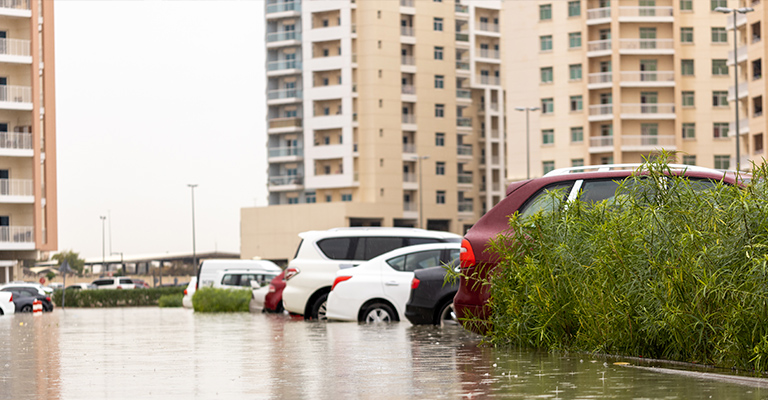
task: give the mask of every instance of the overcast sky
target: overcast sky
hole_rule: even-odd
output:
[[[266,165],[264,41],[263,1],[190,0],[120,1],[55,0],[55,17],[59,250],[74,250],[84,257],[102,257],[102,215],[110,217],[105,222],[106,253],[137,254],[192,251],[192,221],[191,190],[186,184],[199,184],[194,193],[197,252],[218,250],[239,252],[239,214],[242,207],[266,204]]]

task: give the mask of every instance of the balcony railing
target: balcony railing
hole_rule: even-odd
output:
[[[620,49],[627,50],[652,50],[656,49],[661,50],[670,50],[674,49],[674,44],[673,39],[641,39],[620,39]]]
[[[401,64],[404,65],[415,65],[415,61],[414,56],[406,55],[402,55],[401,58]]]
[[[302,127],[302,117],[288,117],[286,118],[271,118],[269,121],[269,128],[287,128]]]
[[[675,146],[675,135],[622,135],[621,140],[622,146]]]
[[[728,53],[728,64],[734,64],[738,61],[739,62],[746,61],[748,54],[748,47],[745,45],[736,49],[736,53],[737,59],[734,59],[734,51],[731,49]]]
[[[593,73],[589,74],[588,79],[588,84],[593,84],[612,83],[612,72],[601,72],[599,73]]]
[[[403,182],[414,183],[418,182],[417,181],[417,176],[415,173],[405,172],[403,174]]]
[[[587,11],[587,20],[601,19],[610,18],[611,16],[611,7],[603,7],[599,8],[591,9]]]
[[[0,179],[0,196],[34,196],[33,185],[33,181],[26,179]]]
[[[473,212],[473,202],[471,201],[460,201],[458,204],[458,212]]]
[[[673,7],[667,6],[621,6],[619,9],[619,17],[673,17]]]
[[[490,23],[484,22],[480,22],[477,26],[479,31],[492,32],[498,33],[499,31],[499,24]]]
[[[269,177],[268,181],[270,186],[296,185],[303,185],[303,176],[293,175],[288,175],[286,176],[273,176]]]
[[[674,71],[623,71],[621,74],[621,82],[674,82]]]
[[[469,13],[468,6],[459,4],[455,4],[455,12],[458,13]]]
[[[416,118],[414,114],[402,114],[402,123],[405,124],[415,124],[416,122]]]
[[[739,130],[743,133],[747,133],[749,130],[749,120],[748,118],[744,118],[739,120]],[[736,126],[735,122],[730,122],[729,124],[729,128],[728,132],[736,132]]]
[[[402,85],[401,88],[401,93],[404,94],[411,95],[415,94],[415,86],[411,85]]]
[[[4,55],[17,56],[30,56],[30,40],[14,39],[10,39],[2,38],[0,41],[0,54]]]
[[[457,98],[471,99],[471,90],[469,89],[457,89],[457,95],[456,93]]]
[[[416,153],[416,146],[413,144],[408,143],[404,143],[403,146],[403,153],[407,153],[409,154]]]
[[[285,31],[283,32],[276,32],[267,34],[267,42],[273,42],[291,40],[301,40],[301,32],[297,31]]]
[[[496,85],[500,85],[500,79],[499,77],[485,76],[481,75],[480,78],[480,83],[483,84]]]
[[[303,156],[303,147],[293,146],[289,147],[270,148],[268,153],[270,157],[278,157],[299,156]]]
[[[0,226],[0,242],[5,243],[34,243],[34,231],[33,227],[27,226]]]
[[[32,93],[30,87],[20,86],[0,86],[0,102],[27,103],[32,103]]]
[[[473,154],[472,145],[466,145],[462,144],[457,146],[457,155],[470,156]]]
[[[612,49],[611,40],[612,39],[604,39],[606,40],[602,40],[592,41],[588,42],[588,51],[590,52],[601,51],[607,51]]]
[[[274,13],[290,11],[301,11],[301,3],[297,1],[291,1],[289,2],[280,2],[273,4],[268,4],[266,10],[266,14]]]
[[[500,54],[499,50],[487,49],[478,49],[477,54],[475,54],[479,57],[484,58],[500,59]]]
[[[405,7],[414,7],[414,0],[400,0],[400,6]]]
[[[26,149],[28,150],[33,148],[32,139],[32,133],[16,132],[0,132],[0,148],[5,149]]]
[[[591,105],[589,108],[589,115],[609,115],[613,113],[613,108],[612,104],[601,104],[597,105]]]
[[[622,104],[622,113],[631,114],[674,114],[674,104],[670,103],[647,103],[645,104]]]
[[[471,173],[459,173],[457,176],[457,182],[460,184],[471,184],[473,181],[473,177]]]
[[[736,13],[736,26],[741,26],[747,22],[747,18],[745,14],[741,13]],[[733,13],[730,13],[727,17],[727,21],[726,23],[727,29],[731,30],[734,29],[734,17]]]
[[[418,208],[416,203],[414,202],[404,202],[403,205],[403,211],[418,211]]]
[[[268,91],[267,96],[268,100],[283,99],[293,98],[302,99],[302,89],[280,89],[278,90],[272,90]]]
[[[271,61],[267,63],[267,70],[270,71],[282,70],[293,69],[301,69],[302,65],[301,60],[285,60],[281,61]]]
[[[745,97],[749,95],[749,82],[740,82],[738,86],[739,98],[741,98]],[[728,93],[727,97],[730,101],[731,100],[735,99],[735,86],[731,85],[728,89]]]
[[[464,42],[468,42],[469,40],[469,34],[465,33],[455,33],[456,41]]]
[[[613,136],[597,136],[595,137],[591,137],[590,140],[590,147],[604,147],[613,146]]]
[[[457,126],[462,127],[471,127],[472,125],[472,118],[470,117],[458,117],[457,120]]]
[[[401,26],[401,36],[407,36],[411,37],[414,36],[414,29],[413,27]]]
[[[470,63],[467,61],[456,61],[456,69],[459,70],[470,70]]]

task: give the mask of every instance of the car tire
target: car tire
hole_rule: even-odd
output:
[[[324,293],[319,297],[314,302],[310,312],[309,319],[322,320],[327,320],[326,314],[327,308],[327,303],[328,293]]]
[[[443,327],[448,326],[458,325],[458,321],[456,317],[452,300],[449,300],[441,306],[437,315],[435,326],[436,325]]]
[[[360,322],[367,323],[379,323],[383,322],[386,323],[398,321],[397,315],[389,305],[376,302],[378,303],[373,303],[364,308],[360,316]]]
[[[33,310],[33,309],[32,305],[27,304],[27,305],[22,306],[22,309],[21,307],[20,312],[32,312]]]
[[[4,314],[3,310],[0,308],[0,316],[3,316]]]

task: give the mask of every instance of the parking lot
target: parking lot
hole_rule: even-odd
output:
[[[768,390],[695,377],[672,375],[618,365],[606,360],[580,355],[566,357],[542,353],[480,347],[480,337],[456,327],[413,326],[407,323],[378,324],[308,322],[283,315],[238,313],[230,314],[195,314],[191,310],[148,307],[107,309],[59,309],[41,316],[22,314],[0,318],[0,398],[18,399],[191,398],[280,398],[297,399],[364,398],[583,398],[712,398],[751,399],[768,398]]]

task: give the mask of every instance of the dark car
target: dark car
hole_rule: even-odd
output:
[[[508,217],[519,210],[521,217],[534,214],[552,204],[547,193],[560,189],[564,194],[563,202],[577,199],[596,202],[613,198],[620,182],[631,176],[640,165],[634,164],[578,167],[555,170],[540,178],[515,182],[507,186],[506,197],[479,219],[466,234],[462,243],[461,263],[462,275],[458,291],[454,299],[454,306],[458,320],[472,319],[477,323],[465,324],[467,329],[484,334],[488,329],[490,310],[487,304],[490,293],[490,285],[476,284],[486,281],[489,273],[497,264],[494,254],[488,250],[490,240],[509,228]],[[737,184],[736,173],[700,167],[681,165],[670,165],[671,173],[685,176],[688,180],[699,182],[702,188],[711,187],[717,182],[721,181],[726,184]]]
[[[443,326],[457,324],[453,304],[453,300],[459,286],[459,281],[445,281],[447,270],[442,266],[438,266],[415,271],[411,287],[411,295],[406,307],[405,315],[410,322],[415,325],[426,325],[430,324]],[[449,268],[456,268],[460,265],[457,259]]]
[[[54,307],[52,300],[43,290],[32,285],[6,285],[0,289],[0,290],[13,293],[13,300],[17,312],[33,312],[33,302],[36,300],[40,300],[42,304],[42,310],[48,312],[53,311]]]

